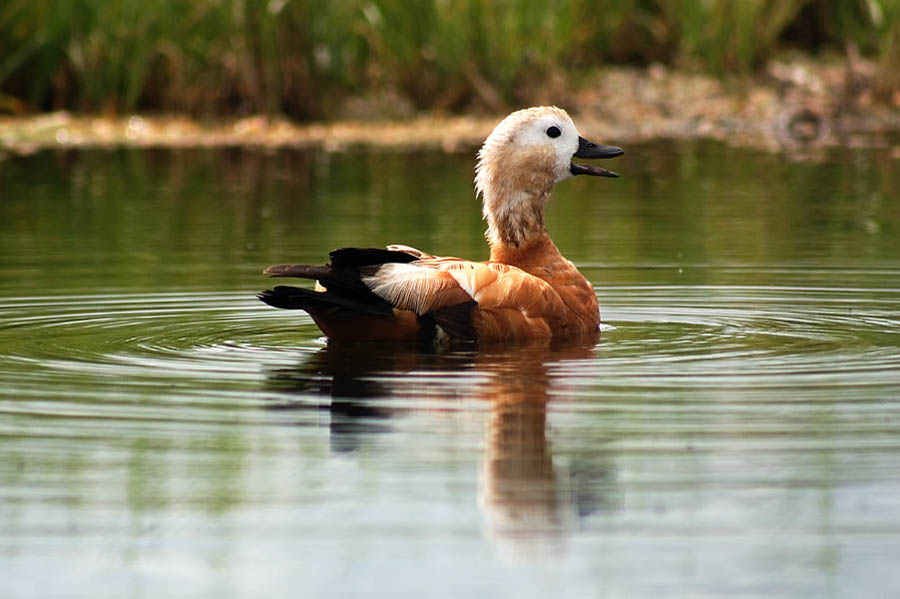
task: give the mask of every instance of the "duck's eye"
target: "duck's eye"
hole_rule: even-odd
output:
[[[561,131],[559,128],[555,126],[550,126],[546,131],[546,133],[549,137],[554,138],[558,137],[561,135]]]

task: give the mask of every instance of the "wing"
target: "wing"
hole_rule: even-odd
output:
[[[365,329],[397,328],[389,335],[376,331],[380,337],[429,337],[443,332],[455,338],[493,340],[520,338],[549,337],[565,328],[566,308],[562,299],[549,283],[522,270],[506,264],[473,262],[456,258],[436,258],[407,246],[390,246],[387,250],[346,248],[330,253],[331,263],[322,266],[284,265],[269,267],[265,273],[277,277],[297,277],[317,280],[316,291],[280,286],[259,294],[261,300],[276,307],[305,309],[328,336],[352,339],[362,335]]]
[[[456,336],[485,338],[536,337],[550,336],[555,324],[564,318],[566,308],[558,293],[545,281],[513,266],[499,263],[481,263],[452,258],[433,258],[406,263],[388,263],[362,271],[361,281],[376,295],[394,307],[432,317]],[[463,305],[468,307],[468,315],[461,309]]]

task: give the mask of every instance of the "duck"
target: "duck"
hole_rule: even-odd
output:
[[[544,213],[554,185],[575,176],[619,177],[617,173],[572,159],[610,159],[624,154],[620,147],[598,144],[581,136],[568,112],[552,105],[520,109],[506,116],[487,137],[477,155],[474,184],[477,198],[481,199],[490,256],[487,262],[437,256],[400,243],[382,248],[346,247],[330,252],[327,265],[286,264],[270,266],[262,273],[275,278],[289,277],[316,280],[314,288],[279,285],[258,294],[260,301],[277,308],[305,310],[329,341],[466,342],[564,341],[582,339],[599,331],[600,313],[593,286],[554,244],[545,225]]]

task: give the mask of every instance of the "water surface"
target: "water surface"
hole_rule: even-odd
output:
[[[547,221],[557,243],[595,284],[605,324],[598,342],[579,346],[437,349],[327,345],[307,316],[268,308],[254,299],[264,265],[282,262],[319,262],[334,247],[402,242],[443,254],[486,258],[469,154],[226,150],[47,152],[0,161],[0,595],[5,597],[494,596],[771,596],[885,597],[900,594],[900,502],[900,168],[888,150],[839,150],[805,161],[708,144],[659,142],[631,148],[616,165],[622,180],[575,179],[558,186]]]

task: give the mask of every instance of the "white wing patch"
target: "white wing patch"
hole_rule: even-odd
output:
[[[383,265],[371,275],[362,277],[362,281],[375,294],[388,302],[396,308],[410,310],[420,315],[428,312],[440,304],[440,293],[458,286],[455,280],[441,271],[431,268],[408,263],[389,263]]]

